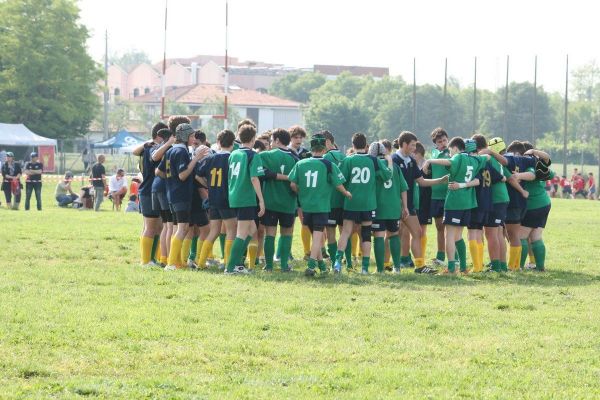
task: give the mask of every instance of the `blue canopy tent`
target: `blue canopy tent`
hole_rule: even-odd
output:
[[[91,146],[95,149],[118,149],[134,147],[146,141],[146,140],[138,137],[132,134],[125,130],[121,130],[112,137],[106,140],[101,142],[95,143]]]

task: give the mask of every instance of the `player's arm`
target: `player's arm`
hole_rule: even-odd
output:
[[[171,146],[174,142],[175,144],[176,137],[173,135],[161,146],[156,150],[153,152],[151,157],[154,162],[157,162],[161,160],[166,152]]]
[[[179,172],[178,176],[181,181],[185,181],[194,170],[197,162],[203,158],[208,155],[210,149],[207,147],[205,147],[197,151],[192,159],[188,164],[186,169],[180,172]]]
[[[515,173],[513,175],[517,180],[522,181],[532,181],[536,179],[535,173],[528,171],[525,172]]]
[[[409,215],[409,211],[407,207],[407,191],[405,190],[401,192],[402,206],[403,206],[402,210],[401,219],[406,219]]]
[[[298,187],[296,183],[294,182],[290,182],[290,186],[291,190],[295,192],[296,193],[298,193]]]
[[[265,209],[264,200],[263,196],[259,177],[251,177],[251,182],[254,189],[259,202],[259,209],[258,216],[261,217],[264,215]]]
[[[520,173],[516,173],[507,178],[507,183],[523,196],[524,198],[528,198],[529,194],[524,188],[520,185],[518,177],[514,176],[519,174]],[[535,178],[535,174],[529,172],[529,174],[533,174],[534,179]]]
[[[347,190],[343,184],[340,184],[336,186],[336,190],[343,194],[343,195],[349,199],[352,199],[352,194]]]
[[[448,185],[448,189],[451,190],[458,190],[466,188],[474,187],[479,186],[480,182],[481,181],[477,178],[476,178],[466,183],[464,183],[450,182]]]
[[[426,179],[422,177],[422,176],[416,179],[416,182],[422,187],[428,187],[447,183],[448,181],[449,175],[445,175],[441,177],[433,179]],[[435,161],[447,161],[443,159],[442,159],[438,159]]]
[[[150,141],[142,143],[143,144],[139,145],[132,150],[132,154],[135,156],[141,156],[143,153],[144,149],[151,146],[153,142],[151,139]]]
[[[494,158],[495,159],[503,166],[509,165],[508,164],[508,160],[497,152],[489,148],[485,149],[480,150],[479,155],[487,155]]]

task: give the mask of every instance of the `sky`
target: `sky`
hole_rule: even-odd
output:
[[[444,60],[448,58],[448,75],[458,78],[462,86],[472,85],[474,80],[474,60],[477,56],[477,87],[493,89],[503,86],[506,78],[506,56],[510,56],[509,81],[534,81],[534,56],[538,56],[538,85],[549,91],[565,92],[565,60],[568,53],[570,70],[600,58],[596,18],[600,10],[600,2],[593,0],[478,0],[388,0],[229,0],[229,55],[245,60],[255,60],[282,64],[293,67],[311,67],[315,64],[359,65],[389,67],[391,76],[401,75],[407,82],[413,82],[413,58],[416,59],[416,83],[444,84]],[[109,30],[109,54],[135,49],[148,53],[153,63],[163,58],[165,0],[79,0],[81,22],[90,30],[89,51],[95,59],[102,60],[104,52],[104,31]],[[223,55],[225,46],[225,0],[168,0],[167,57],[189,57],[199,54]]]

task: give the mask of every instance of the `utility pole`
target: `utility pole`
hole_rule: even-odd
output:
[[[533,91],[532,114],[532,129],[531,136],[532,140],[531,142],[535,148],[536,140],[536,112],[537,90],[537,56],[536,54],[534,64],[534,76]]]
[[[506,63],[506,78],[505,85],[504,102],[503,125],[503,137],[506,141],[508,131],[507,130],[508,107],[509,84],[509,57],[507,54]]]
[[[447,123],[447,76],[448,62],[446,57],[445,60],[444,78],[443,99],[443,109],[442,128],[447,129],[446,125]]]
[[[106,29],[105,34],[105,48],[104,67],[105,77],[104,84],[103,103],[104,109],[103,120],[103,124],[104,140],[108,139],[109,135],[108,130],[108,115],[109,99],[108,76],[108,34]]]
[[[416,92],[416,58],[413,58],[413,105],[412,126],[412,132],[416,134],[417,113]]]
[[[477,118],[478,120],[477,111],[477,57],[475,57],[474,62],[474,81],[473,102],[473,125],[472,134],[476,133],[478,126]]]
[[[566,57],[566,67],[565,86],[564,109],[564,114],[563,137],[563,175],[566,176],[567,174],[567,144],[568,122],[568,83],[569,69],[569,65],[568,54]]]

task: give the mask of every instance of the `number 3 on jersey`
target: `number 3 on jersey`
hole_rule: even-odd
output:
[[[364,167],[365,168],[354,167],[351,172],[352,176],[351,184],[352,183],[360,183],[364,184],[368,183],[368,182],[370,178],[370,171],[368,168]]]
[[[304,175],[305,175],[307,180],[306,185],[307,188],[316,188],[317,186],[318,171],[312,171],[308,170]]]

